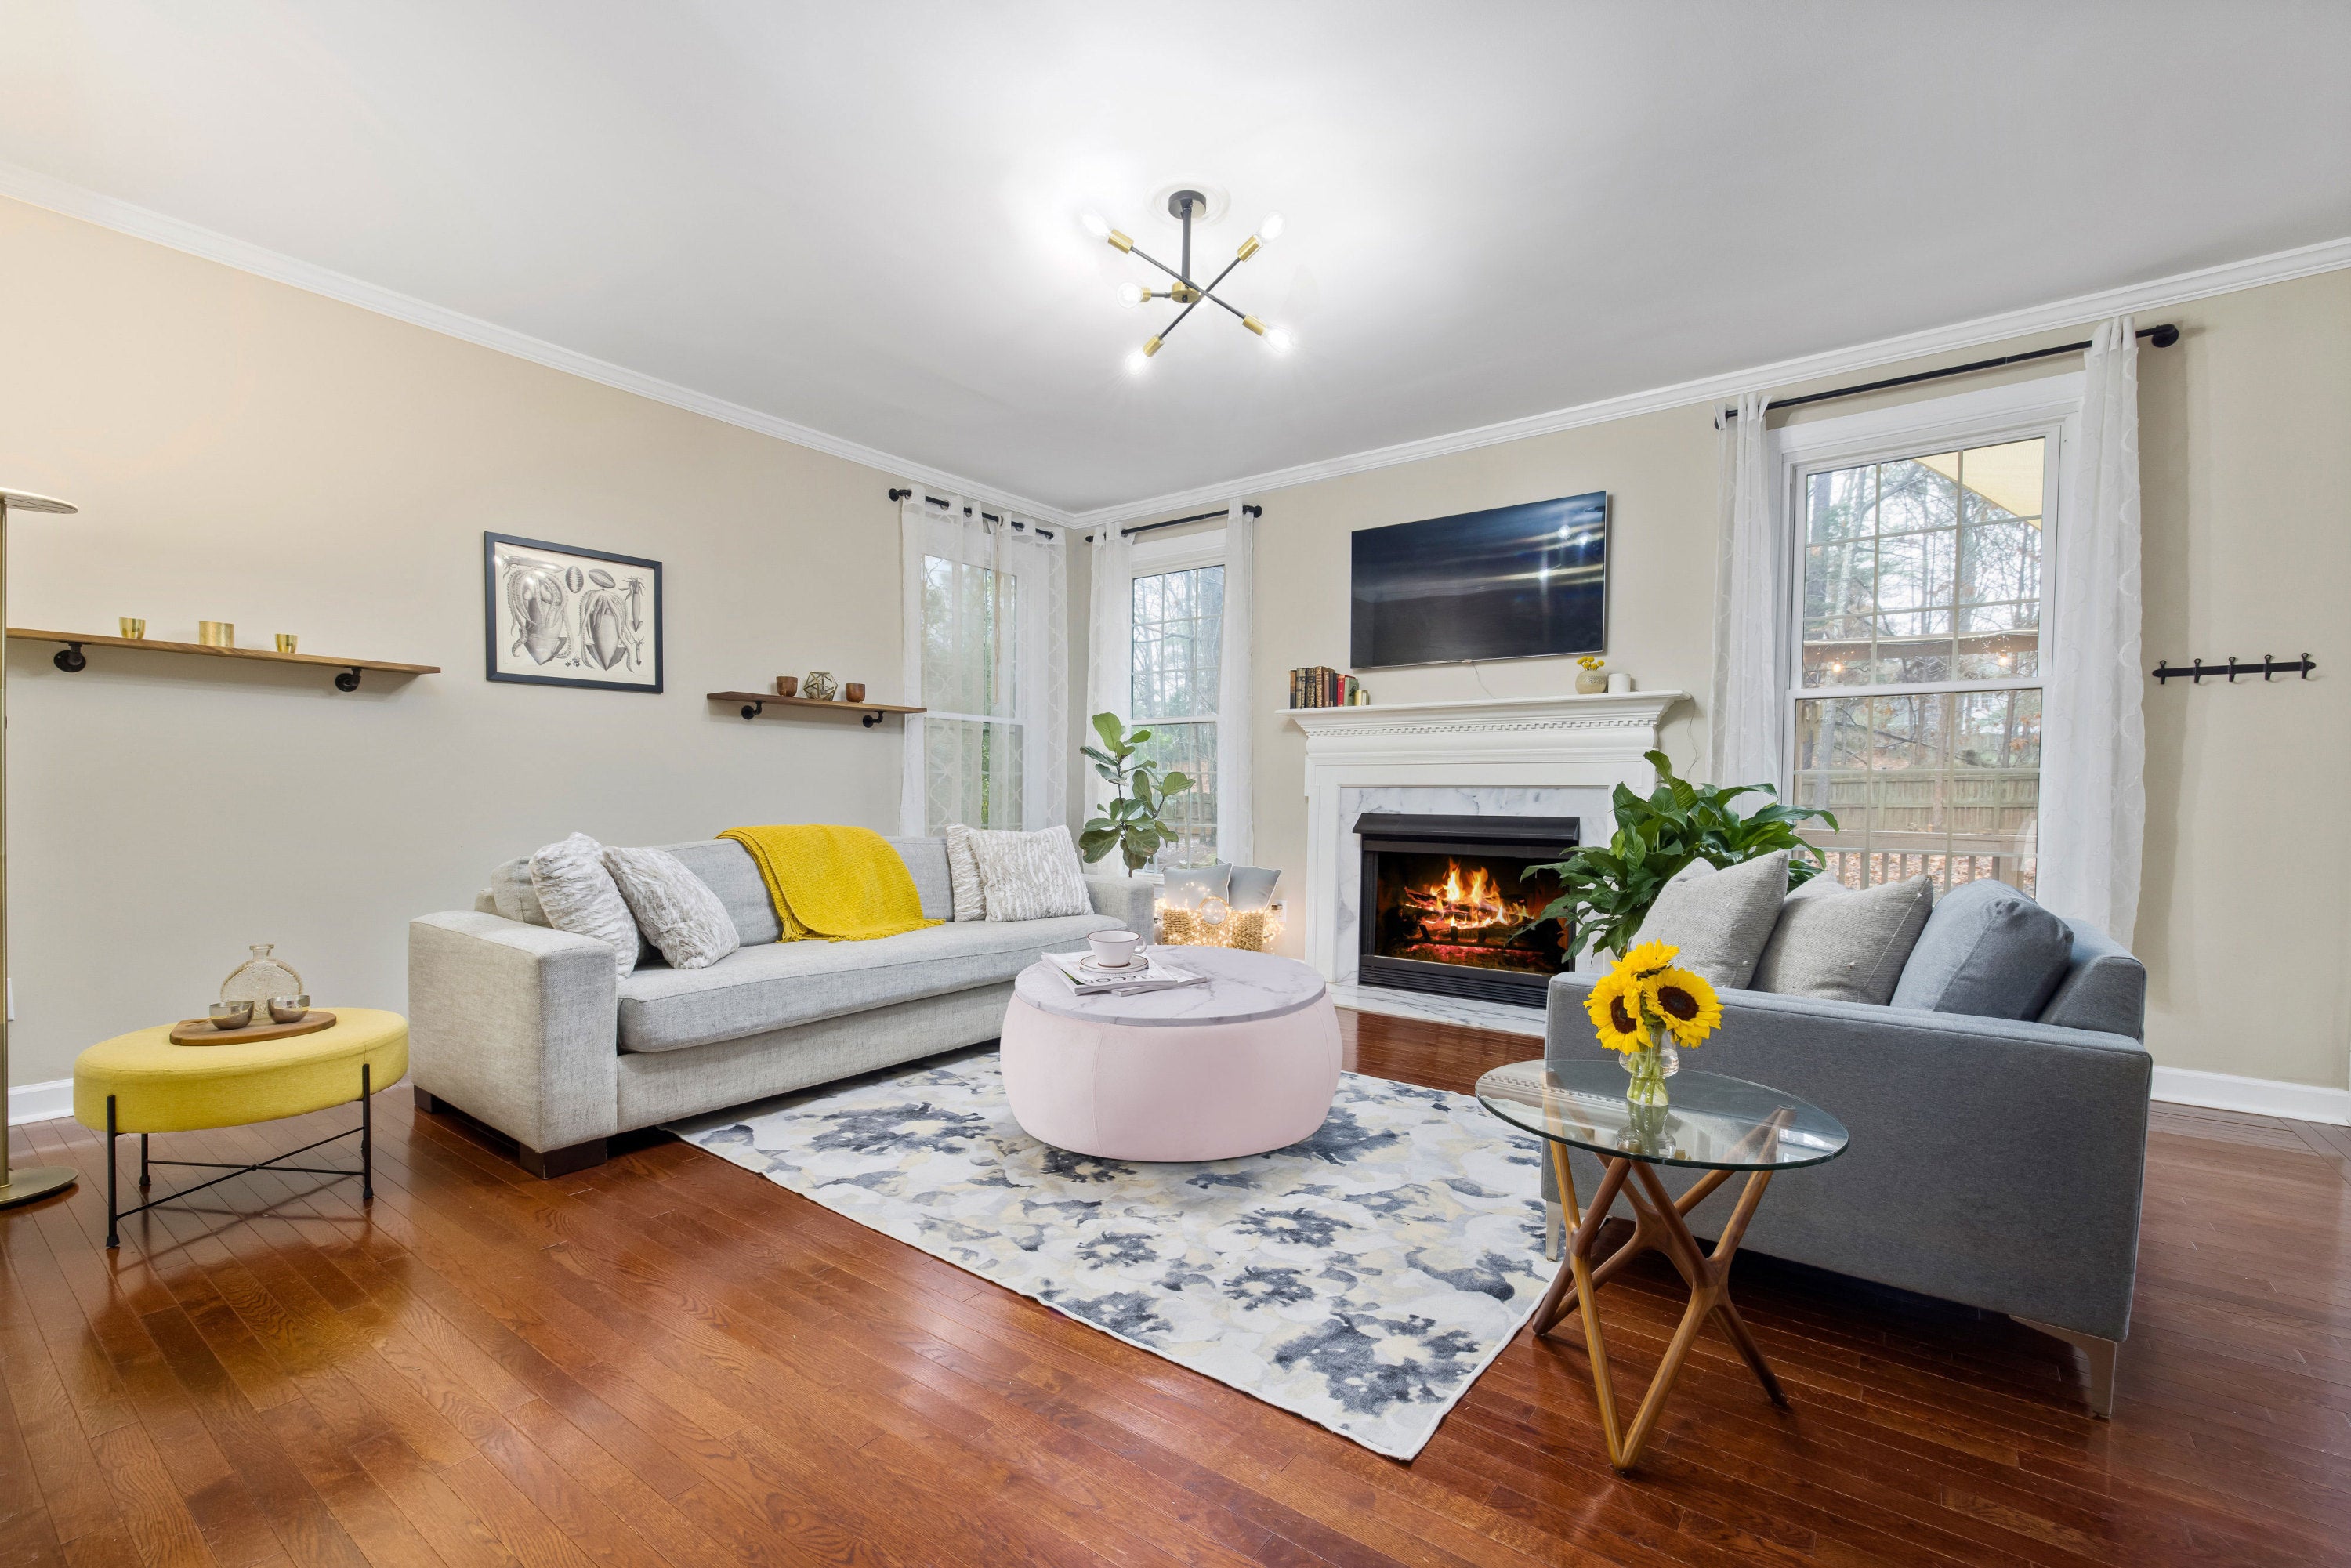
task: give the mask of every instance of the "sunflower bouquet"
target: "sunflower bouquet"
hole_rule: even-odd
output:
[[[1664,1079],[1677,1070],[1677,1047],[1697,1047],[1721,1023],[1722,1010],[1711,984],[1701,976],[1674,965],[1678,947],[1652,940],[1631,948],[1593,987],[1585,1003],[1602,1043],[1618,1051],[1631,1078],[1626,1098],[1635,1104],[1664,1105],[1668,1102]]]

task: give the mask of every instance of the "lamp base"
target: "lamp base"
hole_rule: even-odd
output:
[[[79,1173],[71,1167],[57,1166],[27,1166],[10,1169],[8,1182],[0,1185],[0,1210],[32,1202],[68,1188],[76,1183]]]

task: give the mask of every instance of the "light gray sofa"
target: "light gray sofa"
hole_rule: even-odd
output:
[[[2016,1020],[1721,988],[1722,1027],[1681,1066],[1756,1081],[1808,1100],[1840,1119],[1852,1139],[1838,1160],[1777,1177],[1747,1231],[1744,1249],[2016,1317],[2081,1347],[2089,1361],[2090,1406],[2098,1416],[2110,1415],[2116,1354],[2130,1325],[2152,1062],[2142,1043],[2145,968],[2099,931],[2069,922],[2074,946],[2069,971],[2036,1019]],[[1606,1057],[1583,1005],[1597,974],[1558,975],[1548,994],[1546,1054],[1551,1061]],[[1736,1181],[1689,1217],[1693,1231],[1713,1237],[1735,1197]],[[1598,1163],[1579,1152],[1573,1157],[1579,1192],[1599,1178]],[[1698,1172],[1660,1170],[1677,1194]]]
[[[735,924],[742,947],[704,970],[673,970],[646,948],[633,975],[618,980],[608,945],[548,926],[528,890],[527,862],[501,865],[472,910],[425,915],[411,922],[409,975],[411,1072],[421,1108],[455,1110],[516,1140],[523,1167],[544,1178],[601,1163],[611,1135],[997,1039],[1014,977],[1047,950],[1066,950],[1093,932],[1122,927],[1149,932],[1154,886],[1135,879],[1087,877],[1093,913],[1029,922],[957,922],[872,941],[778,943],[778,921],[755,863],[738,842],[715,840],[665,846],[716,893]],[[947,921],[954,912],[943,839],[889,840],[909,866],[926,915]]]

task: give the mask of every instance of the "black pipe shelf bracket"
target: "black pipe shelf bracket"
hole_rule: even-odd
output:
[[[2259,674],[2265,683],[2279,674],[2297,674],[2305,682],[2316,666],[2307,651],[2296,661],[2280,662],[2265,653],[2260,662],[2242,662],[2231,655],[2225,664],[2207,664],[2199,658],[2189,666],[2172,666],[2163,660],[2149,674],[2160,684],[2167,684],[2173,679],[2189,679],[2199,685],[2206,676],[2224,677],[2232,685],[2241,676],[2248,678]]]

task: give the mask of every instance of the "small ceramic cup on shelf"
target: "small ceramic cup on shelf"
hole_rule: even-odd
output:
[[[235,646],[235,626],[233,622],[214,621],[199,621],[197,642],[204,646],[218,648],[231,648]]]
[[[144,640],[146,624],[143,618],[119,617],[120,636],[129,640]]]
[[[866,689],[864,683],[845,683],[842,688],[842,700],[852,703],[862,703],[865,700]]]
[[[799,685],[799,677],[789,675],[779,675],[773,678],[776,694],[779,696],[788,698],[797,695]]]
[[[1607,692],[1614,694],[1626,694],[1634,691],[1633,679],[1629,674],[1621,670],[1609,672],[1607,685]]]
[[[282,653],[293,653],[298,651],[298,634],[282,632],[275,634],[276,650]]]

